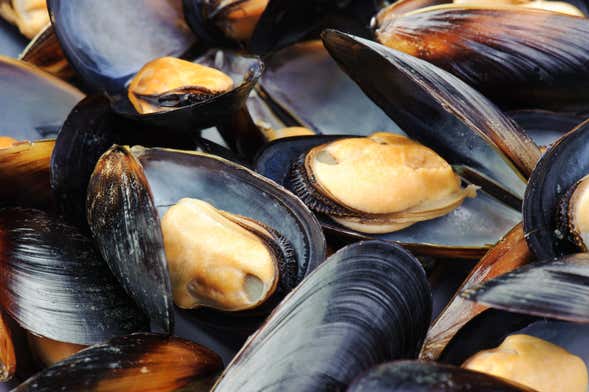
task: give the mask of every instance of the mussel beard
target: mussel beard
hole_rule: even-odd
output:
[[[343,226],[359,232],[374,234],[388,233],[404,229],[416,223],[443,216],[458,208],[467,197],[476,197],[476,187],[472,185],[462,188],[458,177],[444,160],[431,150],[399,135],[377,133],[367,138],[344,139],[317,147],[302,155],[293,163],[289,177],[290,187],[312,210],[325,214]]]
[[[268,4],[269,0],[216,0],[211,3],[209,15],[214,20],[217,27],[222,31],[224,35],[233,40],[240,42],[248,41],[252,36],[257,24]]]
[[[280,287],[284,291],[291,290],[295,283],[297,270],[293,249],[286,239],[272,229],[252,219],[215,209],[212,205],[198,199],[183,199],[167,211],[162,220],[162,230],[175,303],[182,308],[193,308],[204,306],[226,311],[237,311],[255,308],[267,301]]]
[[[567,191],[562,198],[558,208],[556,218],[558,230],[562,236],[564,236],[582,251],[586,253],[589,249],[589,175],[584,177],[580,180]]]
[[[182,107],[191,105],[209,100],[219,95],[229,91],[233,88],[233,80],[226,74],[216,69],[187,61],[170,57],[163,57],[155,60],[145,65],[132,80],[128,89],[128,96],[137,113],[144,114],[167,111]]]
[[[48,10],[47,9],[46,0],[0,0],[0,16],[18,27],[22,34],[31,39],[50,23]]]

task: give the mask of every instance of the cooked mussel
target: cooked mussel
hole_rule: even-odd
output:
[[[357,231],[367,233],[386,233],[400,230],[419,222],[446,215],[461,205],[465,197],[476,197],[476,187],[472,185],[462,188],[460,179],[453,171],[450,165],[430,149],[403,136],[384,133],[376,133],[366,138],[341,139],[313,148],[294,163],[290,180],[291,188],[312,210],[328,215],[339,224]]]
[[[407,361],[398,361],[379,365],[360,377],[348,388],[347,392],[375,392],[398,391],[414,392],[461,391],[500,392],[523,392],[532,390],[505,380],[462,368],[433,362]]]
[[[433,63],[458,77],[504,108],[530,109],[539,108],[558,110],[585,110],[588,104],[586,89],[573,87],[587,84],[586,70],[589,58],[584,48],[589,42],[589,19],[580,17],[581,11],[567,4],[548,1],[532,1],[520,6],[505,6],[496,1],[480,3],[476,0],[469,4],[452,4],[447,1],[435,6],[408,10],[399,10],[395,4],[380,12],[376,19],[376,39],[385,45]],[[567,13],[550,11],[555,8],[567,7]]]
[[[128,89],[128,95],[131,102],[138,113],[144,114],[170,110],[210,99],[218,95],[225,93],[233,88],[233,81],[230,77],[219,70],[172,57],[163,57],[147,63],[133,78]]]
[[[583,360],[560,347],[537,337],[523,334],[515,334],[507,337],[497,348],[480,352],[471,357],[463,364],[464,368],[488,374],[515,382],[529,387],[540,392],[546,392],[558,390],[564,390],[574,392],[586,392],[589,385],[587,367]]]
[[[164,392],[180,390],[186,388],[192,391],[207,391],[217,375],[223,367],[220,357],[208,348],[186,340],[157,334],[139,333],[115,338],[104,343],[93,346],[74,355],[42,371],[13,390],[17,392],[31,391],[32,392],[53,391],[57,388],[62,391],[89,391],[100,392],[119,391],[138,392],[147,390]]]
[[[364,371],[383,361],[406,358],[414,358],[417,354],[431,316],[431,294],[423,269],[417,260],[403,248],[382,242],[372,241],[351,245],[338,251],[306,278],[278,307],[262,327],[246,344],[228,367],[215,386],[214,391],[303,390],[342,390]]]
[[[162,232],[175,303],[182,308],[193,308],[205,306],[223,310],[244,310],[254,308],[267,300],[276,291],[279,281],[282,289],[286,291],[293,288],[298,270],[292,246],[284,237],[273,229],[252,219],[215,209],[212,205],[201,200],[185,198],[169,208],[162,218]]]
[[[562,196],[556,218],[559,224],[560,232],[564,235],[568,236],[569,241],[575,244],[581,251],[585,252],[589,251],[589,222],[587,221],[589,218],[589,174],[576,183]]]
[[[30,39],[37,35],[39,32],[49,24],[49,13],[48,15],[46,0],[2,0],[0,3],[0,16],[17,26],[23,35]]]
[[[195,5],[189,3],[200,3],[202,8],[203,17],[213,24],[222,32],[225,37],[237,42],[245,42],[250,39],[258,22],[270,0],[201,0],[199,1],[185,1],[185,7],[194,7]]]
[[[148,315],[166,330],[171,329],[173,287],[176,301],[182,307],[201,305],[233,310],[245,309],[257,305],[275,290],[274,297],[277,301],[323,260],[325,255],[325,241],[319,225],[308,209],[293,195],[271,182],[241,166],[211,155],[160,149],[131,148],[115,146],[101,157],[92,176],[88,190],[88,222],[102,254],[126,289]],[[250,314],[250,318],[266,314],[277,302],[267,300],[265,306]],[[237,288],[239,299],[232,303],[231,294],[231,288]],[[189,259],[191,265],[180,265]],[[235,316],[247,316],[243,311]],[[214,220],[217,226],[208,227]],[[198,253],[188,251],[199,248]],[[261,263],[254,267],[250,263]],[[181,200],[187,198],[199,200]]]

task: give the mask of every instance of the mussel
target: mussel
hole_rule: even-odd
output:
[[[416,223],[446,215],[460,206],[466,197],[476,197],[476,187],[472,185],[462,188],[460,179],[453,171],[450,165],[430,149],[403,136],[384,133],[377,133],[365,138],[341,139],[312,148],[294,163],[289,181],[291,189],[313,210],[327,215],[343,226],[364,233],[386,233],[401,230]]]
[[[236,310],[259,305],[260,297],[268,297],[276,283],[275,299],[282,297],[325,258],[325,241],[319,225],[307,208],[294,196],[271,182],[241,166],[211,155],[160,149],[131,148],[115,146],[101,157],[91,178],[88,190],[88,222],[103,255],[125,288],[151,318],[166,330],[170,330],[172,322],[172,291],[190,295],[187,301],[190,307],[197,304]],[[190,260],[190,267],[176,273],[174,265],[186,262],[191,249],[201,249]],[[231,290],[223,291],[224,287],[240,289],[240,300],[231,305]],[[263,276],[256,273],[248,263],[261,263]],[[266,314],[275,304],[274,299],[259,312]],[[184,308],[187,304],[175,295],[176,302]],[[253,253],[255,247],[259,254],[244,252],[247,248]],[[208,223],[216,222],[208,232]],[[232,235],[236,237],[223,246]],[[186,198],[201,200],[180,201]],[[195,293],[200,299],[191,298]],[[190,229],[193,234],[184,234]]]
[[[568,13],[555,11],[553,6],[562,8],[566,4],[549,1],[524,2],[523,6],[504,6],[501,1],[484,2],[476,1],[468,2],[432,1],[424,3],[418,0],[398,2],[383,10],[376,17],[376,38],[383,44],[430,62],[452,73],[504,108],[523,109],[585,110],[588,104],[586,90],[576,88],[587,83],[586,70],[589,58],[584,48],[589,41],[589,20],[583,17],[581,11],[567,4]]]
[[[363,372],[382,361],[416,357],[431,316],[431,293],[421,265],[409,252],[397,246],[377,241],[352,244],[333,255],[302,282],[279,306],[258,332],[244,346],[217,382],[214,391],[301,390],[342,390]]]
[[[63,391],[92,391],[96,392],[119,391],[137,392],[149,390],[158,391],[169,391],[187,388],[194,391],[206,391],[214,381],[215,377],[223,368],[222,361],[217,354],[205,347],[186,340],[157,334],[139,333],[115,338],[82,351],[42,371],[17,387],[14,392],[31,392],[54,391],[56,387]]]

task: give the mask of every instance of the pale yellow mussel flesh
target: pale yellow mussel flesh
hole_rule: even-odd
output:
[[[128,89],[128,95],[129,99],[139,114],[146,114],[171,110],[180,107],[207,100],[231,90],[234,85],[233,78],[214,68],[171,57],[163,57],[150,62],[143,67],[132,80]]]
[[[258,125],[258,126],[262,131],[264,137],[268,142],[289,137],[304,136],[312,136],[317,134],[313,131],[304,127],[287,127],[278,129],[274,129],[270,127]]]
[[[44,28],[50,23],[49,14],[47,9],[46,0],[0,0],[0,16],[18,27],[22,34],[31,39],[37,35]]]
[[[479,352],[465,362],[463,367],[506,379],[534,389],[540,392],[556,392],[560,391],[575,392],[586,392],[588,387],[588,375],[587,368],[583,360],[560,347],[544,340],[528,335],[512,335],[505,339],[501,345],[494,349]]]
[[[558,216],[562,221],[564,234],[569,236],[572,241],[578,246],[581,251],[585,252],[589,251],[589,176],[586,176],[580,180],[566,193],[562,202],[561,213],[565,216]]]
[[[446,215],[460,206],[466,197],[476,197],[476,187],[472,185],[463,188],[459,177],[448,163],[432,150],[403,136],[385,133],[376,133],[366,138],[346,138],[313,148],[304,158],[303,176],[293,165],[293,189],[313,210],[325,213],[338,223],[348,228],[365,233],[387,233],[403,229],[417,223]]]
[[[165,249],[175,302],[180,308],[195,308],[203,306],[228,311],[234,311],[251,309],[260,305],[274,293],[279,282],[279,265],[281,256],[271,244],[275,241],[275,233],[264,225],[254,220],[217,209],[210,204],[201,200],[184,198],[166,212],[161,222]]]

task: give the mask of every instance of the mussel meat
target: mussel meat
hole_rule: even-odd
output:
[[[503,378],[529,387],[541,392],[547,392],[559,390],[574,392],[586,392],[589,385],[587,367],[583,360],[558,346],[536,337],[522,334],[514,334],[506,338],[497,348],[480,352],[471,357],[463,364],[465,368]]]
[[[476,196],[476,187],[472,185],[462,188],[460,177],[454,173],[451,166],[432,150],[403,136],[384,133],[377,133],[365,138],[352,138],[342,139],[316,147],[300,157],[293,165],[290,179],[293,191],[313,210],[327,214],[339,224],[357,231],[367,233],[385,233],[400,230],[421,221],[432,219],[445,215],[460,206],[465,198]]]
[[[212,205],[201,200],[184,198],[167,210],[162,219],[162,232],[175,303],[182,308],[194,308],[200,306],[206,306],[224,310],[244,310],[257,307],[271,296],[276,290],[280,281],[285,291],[291,288],[296,280],[297,266],[293,248],[287,239],[271,228],[250,218],[215,209]]]
[[[224,73],[216,69],[187,61],[171,57],[162,57],[147,63],[136,75],[131,82],[128,91],[128,96],[138,113],[144,114],[170,110],[203,101],[229,91],[233,88],[233,79]]]
[[[244,42],[250,39],[262,14],[268,5],[269,0],[210,0],[203,2],[206,4],[205,11],[213,21],[218,28],[223,32],[226,37],[238,42]]]
[[[567,235],[569,240],[577,246],[582,252],[589,252],[589,174],[581,179],[564,194],[558,209],[558,215],[557,219],[559,224],[560,231],[563,235]]]

